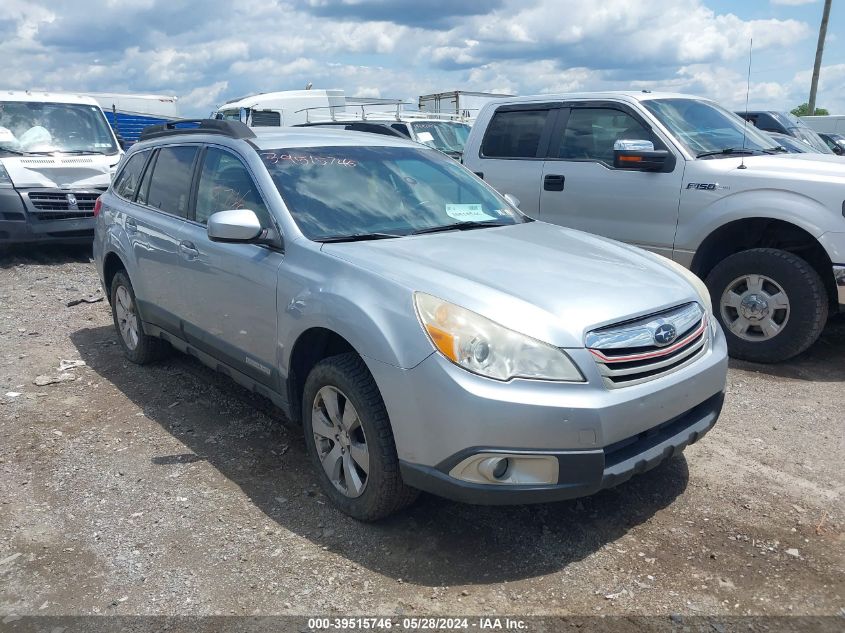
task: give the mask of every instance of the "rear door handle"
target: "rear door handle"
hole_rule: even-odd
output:
[[[128,233],[135,233],[138,229],[136,221],[131,217],[126,219],[125,224],[125,228]]]
[[[549,191],[563,191],[564,189],[565,178],[563,175],[551,174],[547,174],[544,178],[544,190]]]
[[[188,241],[181,241],[179,244],[179,250],[181,255],[186,259],[191,260],[195,259],[199,257],[199,251],[192,242]]]

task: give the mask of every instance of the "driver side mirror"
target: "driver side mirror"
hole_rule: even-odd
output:
[[[675,156],[667,150],[655,150],[652,141],[620,139],[614,142],[614,168],[621,169],[661,172],[671,172],[675,165]]]
[[[215,212],[207,219],[207,233],[210,240],[221,242],[251,242],[262,236],[263,230],[260,222],[254,211],[247,209],[238,209]]]
[[[520,200],[516,197],[509,193],[503,194],[503,196],[507,202],[517,209],[520,207]]]

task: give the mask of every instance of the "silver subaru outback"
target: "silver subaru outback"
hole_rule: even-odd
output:
[[[702,282],[673,261],[606,239],[533,220],[518,212],[516,199],[501,195],[439,151],[390,137],[307,127],[256,133],[238,122],[201,121],[193,130],[161,125],[147,130],[126,156],[113,183],[96,205],[95,259],[125,355],[137,364],[155,360],[172,348],[192,355],[276,403],[290,419],[302,421],[307,449],[325,494],[343,511],[363,521],[381,518],[412,502],[420,490],[469,503],[514,504],[560,500],[595,493],[660,464],[712,429],[721,410],[726,377],[726,346]]]

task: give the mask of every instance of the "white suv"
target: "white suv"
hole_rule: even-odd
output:
[[[520,199],[522,212],[542,220],[621,240],[669,256],[705,279],[734,357],[763,362],[778,362],[802,352],[817,339],[829,315],[845,305],[845,163],[837,156],[782,153],[771,139],[715,103],[697,97],[644,91],[517,97],[492,102],[483,108],[466,144],[463,163],[500,191]]]

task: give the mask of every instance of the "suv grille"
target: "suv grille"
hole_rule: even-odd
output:
[[[671,373],[692,362],[705,353],[709,342],[707,314],[697,303],[689,303],[663,312],[592,331],[587,334],[586,345],[594,357],[606,385],[611,388],[633,385]]]
[[[95,202],[100,194],[93,192],[39,191],[41,192],[29,192],[28,197],[36,211],[33,215],[39,219],[47,221],[51,220],[74,219],[92,217]]]

